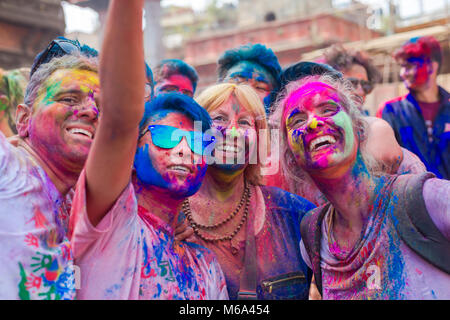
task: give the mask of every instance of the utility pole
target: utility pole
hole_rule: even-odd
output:
[[[162,40],[163,36],[163,31],[161,25],[162,9],[160,4],[160,0],[146,0],[144,5],[145,13],[144,45],[145,55],[145,60],[151,67],[155,67],[164,57],[165,52],[163,42]]]
[[[389,0],[389,15],[388,22],[387,35],[390,35],[395,33],[396,26],[397,12],[397,8],[393,0]]]
[[[144,8],[145,12],[144,47],[146,62],[151,66],[156,66],[159,61],[163,59],[164,55],[164,48],[162,40],[163,34],[160,22],[162,14],[162,8],[161,10],[160,0],[145,0]],[[99,15],[100,26],[98,30],[99,43],[102,43],[104,28],[106,21],[107,11],[109,0],[90,0],[77,3],[75,4],[82,7],[89,7],[96,11]]]

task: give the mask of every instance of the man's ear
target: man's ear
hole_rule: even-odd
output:
[[[430,66],[431,64],[430,73],[430,74],[434,74],[433,73],[437,75],[438,74],[439,64],[439,63],[435,61],[431,61]]]
[[[0,111],[3,111],[8,109],[9,105],[9,100],[8,96],[4,94],[0,94]]]
[[[19,104],[16,111],[16,125],[17,131],[19,136],[23,138],[27,137],[28,135],[29,126],[32,113],[32,108],[29,107],[25,104]]]

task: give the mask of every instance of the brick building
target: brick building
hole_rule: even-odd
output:
[[[194,66],[199,74],[199,89],[215,82],[216,78],[216,63],[218,58],[225,50],[249,43],[261,43],[271,48],[277,56],[282,66],[286,66],[300,60],[302,54],[325,47],[337,42],[344,42],[365,41],[380,37],[380,33],[369,29],[344,17],[329,13],[323,13],[312,17],[304,18],[295,18],[262,22],[256,25],[220,32],[214,32],[197,36],[186,41],[184,49],[184,60]]]
[[[30,67],[37,53],[45,48],[46,45],[54,38],[59,35],[63,35],[65,27],[64,13],[61,4],[61,0],[0,0],[0,67],[4,69],[9,69],[21,67]]]

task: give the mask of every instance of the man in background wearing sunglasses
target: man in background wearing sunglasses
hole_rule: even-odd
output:
[[[353,89],[353,93],[360,98],[361,110],[362,110],[365,102],[366,96],[371,93],[376,83],[381,79],[381,75],[366,53],[361,51],[352,51],[348,50],[341,45],[336,44],[325,50],[323,62],[329,65],[343,74],[344,78],[351,82]],[[363,112],[368,116],[368,112],[364,110]]]
[[[78,299],[227,299],[226,283],[221,269],[214,255],[207,249],[192,243],[174,241],[174,233],[183,200],[198,191],[207,168],[206,159],[207,150],[214,138],[206,138],[204,134],[210,127],[211,120],[207,112],[191,98],[179,93],[158,94],[150,103],[145,104],[145,113],[140,125],[140,135],[136,150],[118,149],[101,156],[106,157],[118,154],[128,162],[119,166],[110,162],[100,162],[95,156],[89,157],[87,169],[77,184],[71,219],[75,227],[71,240],[76,263],[81,268],[81,288],[78,292]],[[131,167],[134,158],[134,173],[127,171],[131,180],[108,210],[88,210],[92,207],[97,209],[104,198],[90,197],[91,189],[98,187],[90,176],[89,165],[97,165],[109,174],[111,182],[119,180],[124,167]]]
[[[450,179],[450,93],[437,84],[437,77],[442,64],[442,52],[439,42],[431,36],[409,39],[393,56],[400,65],[400,76],[409,92],[406,96],[399,97],[384,104],[377,114],[389,123],[394,130],[396,138],[401,146],[416,154],[425,165],[428,171],[432,172],[439,178]]]
[[[394,136],[394,132],[389,124],[382,119],[369,116],[368,110],[364,110],[364,105],[367,95],[371,93],[375,85],[382,77],[366,52],[349,50],[340,45],[333,45],[324,52],[324,62],[342,73],[343,77],[349,81],[352,85],[354,95],[359,98],[360,108],[361,112],[367,116],[366,119],[369,124],[370,128],[367,146],[368,151],[383,165],[383,170],[388,173],[419,173],[424,171],[424,166],[418,158],[408,150],[401,147]]]

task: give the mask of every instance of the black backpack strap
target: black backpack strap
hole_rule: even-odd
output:
[[[311,262],[316,286],[322,296],[322,276],[320,263],[321,259],[320,255],[321,243],[321,227],[323,219],[331,204],[328,204],[323,207],[317,208],[307,213],[303,218],[301,222],[300,230],[301,236],[306,250],[309,256]]]
[[[407,246],[420,256],[436,267],[450,274],[450,241],[443,236],[430,217],[426,207],[423,195],[423,186],[426,180],[435,177],[432,173],[424,173],[419,175],[402,175],[398,177],[394,187],[396,192],[398,192],[398,202],[393,204],[394,209],[392,215],[394,225],[398,233]]]

